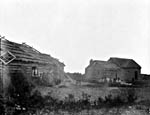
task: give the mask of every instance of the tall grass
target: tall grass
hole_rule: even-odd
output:
[[[78,100],[75,100],[75,98],[73,94],[69,94],[68,97],[65,98],[65,100],[59,100],[54,98],[50,95],[43,97],[42,98],[41,94],[37,91],[33,93],[35,94],[31,95],[31,92],[34,87],[33,84],[30,83],[22,73],[23,72],[18,72],[18,71],[11,75],[11,79],[12,83],[9,89],[10,99],[12,99],[7,101],[12,104],[6,105],[14,108],[14,112],[13,113],[14,115],[25,114],[41,112],[45,112],[49,113],[53,111],[54,112],[62,111],[73,112],[77,113],[82,111],[85,110],[100,109],[105,107],[107,108],[117,106],[121,106],[132,102],[133,103],[137,98],[134,91],[127,91],[126,95],[125,96],[127,97],[126,100],[120,96],[119,95],[115,97],[114,97],[110,94],[103,99],[104,98],[99,97],[98,100],[92,101],[90,101],[91,96],[85,93],[82,93],[82,99]],[[16,107],[16,105],[20,107],[19,111]]]

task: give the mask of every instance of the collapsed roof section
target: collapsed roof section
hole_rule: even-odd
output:
[[[54,58],[47,54],[42,53],[37,50],[34,48],[24,43],[21,44],[9,41],[9,40],[3,38],[2,40],[0,37],[1,45],[1,54],[2,54],[8,51],[12,53],[16,58],[15,61],[21,61],[34,63],[49,64],[58,64],[62,66],[65,66],[64,63],[60,62],[58,59]]]

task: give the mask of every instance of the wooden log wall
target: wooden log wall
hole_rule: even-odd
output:
[[[3,51],[4,52],[8,51],[15,55],[16,59],[15,59],[7,65],[5,65],[5,72],[3,73],[3,77],[4,75],[6,79],[4,83],[3,84],[7,86],[8,86],[10,82],[9,82],[12,75],[18,71],[18,72],[22,72],[22,73],[27,79],[32,81],[34,77],[32,75],[33,71],[33,67],[36,67],[38,71],[38,75],[35,77],[50,77],[50,79],[48,78],[50,81],[52,76],[58,79],[65,79],[64,74],[64,65],[56,59],[47,54],[43,54],[39,52],[33,48],[25,44],[20,44],[12,42],[6,40],[2,40],[1,44],[1,48]],[[8,83],[7,81],[8,79]]]

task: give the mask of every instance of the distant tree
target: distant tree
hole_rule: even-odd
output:
[[[83,74],[76,72],[74,73],[67,73],[69,76],[76,80],[81,81],[83,80],[84,76]]]

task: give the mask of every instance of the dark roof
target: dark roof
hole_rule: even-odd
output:
[[[103,67],[105,69],[111,69],[116,70],[120,68],[116,65],[116,64],[108,62],[108,61],[92,60],[91,59],[90,64],[87,68],[92,66]]]
[[[12,53],[16,58],[15,60],[20,61],[31,62],[46,64],[57,64],[65,66],[64,65],[64,64],[60,62],[59,61],[58,59],[54,58],[49,55],[45,54],[42,53],[30,46],[24,43],[21,44],[9,41],[5,39],[1,39],[0,42],[1,40],[1,51],[4,52],[8,51]]]
[[[140,68],[142,67],[138,64],[132,59],[118,58],[111,57],[108,61],[108,62],[113,63],[122,68]]]

